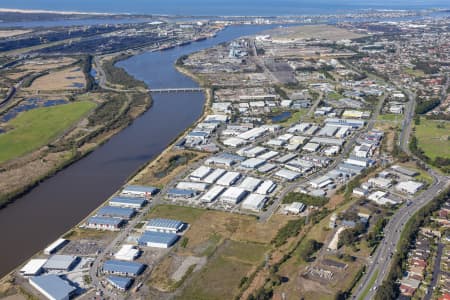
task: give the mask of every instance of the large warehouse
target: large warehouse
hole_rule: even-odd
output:
[[[156,194],[159,190],[158,188],[146,186],[130,185],[129,185],[125,187],[124,188],[121,193],[122,195],[126,195],[139,197],[143,197],[148,198]]]
[[[168,248],[174,244],[179,238],[178,234],[164,232],[148,231],[147,231],[143,233],[139,239],[138,243],[143,246],[159,248]]]
[[[29,280],[30,285],[37,289],[41,293],[48,299],[53,300],[69,300],[74,294],[77,289],[73,286],[67,281],[56,275],[52,274],[50,275],[46,275],[42,276],[32,277]]]
[[[124,224],[124,220],[119,218],[113,218],[107,217],[95,216],[89,218],[86,223],[86,227],[95,229],[106,230],[119,230],[122,225]]]
[[[47,259],[32,259],[26,263],[19,271],[21,275],[26,276],[36,276],[43,272],[43,267],[47,261]]]
[[[110,274],[120,275],[125,276],[137,276],[142,273],[145,268],[145,265],[140,263],[134,262],[123,261],[115,260],[107,260],[103,265],[103,272]]]
[[[127,245],[123,245],[115,254],[114,257],[119,260],[132,261],[134,260],[140,255],[141,251],[136,247],[135,246],[126,244]]]
[[[112,285],[114,287],[123,292],[129,289],[129,288],[133,283],[134,279],[126,277],[123,277],[111,275],[112,276],[108,276],[107,279],[108,283]]]
[[[176,233],[182,231],[186,225],[182,222],[177,220],[158,218],[154,218],[156,219],[150,219],[147,223],[144,230],[149,231],[161,232],[172,233]]]
[[[48,270],[61,270],[68,271],[70,270],[79,262],[80,258],[76,256],[70,255],[55,255],[57,254],[50,256],[46,263],[45,262],[44,268]]]
[[[217,186],[214,186],[203,195],[200,199],[203,202],[212,202],[217,199],[217,198],[225,189],[225,187],[216,185]]]
[[[147,202],[146,198],[140,197],[116,197],[118,196],[114,197],[109,201],[109,205],[111,206],[120,207],[132,208],[137,209],[142,208]]]
[[[245,189],[237,187],[230,187],[221,195],[220,199],[224,202],[228,203],[229,204],[236,204],[243,200],[246,196],[247,195],[247,191]]]
[[[258,194],[254,194],[252,193],[243,201],[242,205],[242,209],[250,210],[259,212],[264,206],[267,200],[267,197],[263,195]]]
[[[111,206],[104,206],[97,211],[97,215],[99,216],[112,217],[116,217],[125,219],[129,219],[133,217],[135,215],[136,211],[132,208],[128,208]]]

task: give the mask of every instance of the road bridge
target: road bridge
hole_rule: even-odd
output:
[[[159,88],[161,89],[153,88],[155,89],[150,89],[147,91],[154,93],[169,93],[186,92],[201,92],[205,89],[201,88]]]

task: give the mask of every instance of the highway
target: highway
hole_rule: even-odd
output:
[[[364,291],[369,288],[371,289],[363,299],[373,299],[376,293],[377,288],[381,285],[383,281],[389,272],[391,267],[392,257],[395,252],[404,227],[410,217],[431,201],[442,191],[449,186],[450,181],[448,177],[444,176],[429,168],[428,171],[433,178],[433,183],[425,190],[411,200],[412,205],[405,205],[399,208],[392,217],[384,229],[384,237],[369,262],[365,274],[362,278],[360,283],[352,297],[354,299],[362,299]],[[412,92],[406,91],[409,101],[405,109],[405,119],[403,123],[399,144],[403,151],[409,154],[408,141],[412,129],[411,126],[412,120],[414,116],[415,96]],[[376,275],[377,269],[379,271],[374,283],[370,287],[372,277]]]

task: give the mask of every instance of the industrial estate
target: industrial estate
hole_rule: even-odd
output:
[[[449,188],[450,156],[450,18],[427,16],[415,19],[411,11],[355,14],[330,24],[331,17],[286,18],[254,18],[183,21],[160,17],[144,23],[0,31],[3,99],[0,105],[0,194],[7,204],[45,178],[97,148],[148,110],[152,111],[152,96],[167,93],[179,97],[198,92],[206,97],[202,116],[155,158],[140,168],[108,199],[74,227],[5,276],[0,283],[0,296],[14,299],[450,299],[450,192]],[[175,58],[173,67],[198,83],[198,87],[154,87],[129,75],[118,63],[145,51],[159,52],[215,37],[228,27],[283,24]]]

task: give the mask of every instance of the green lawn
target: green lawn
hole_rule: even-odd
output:
[[[0,135],[0,163],[23,155],[47,144],[79,120],[88,112],[96,106],[93,102],[85,101],[71,103],[50,107],[39,108],[22,113],[7,124],[13,128],[5,133]]]
[[[330,99],[334,100],[338,100],[344,97],[340,94],[336,92],[332,92],[330,93],[326,96]]]
[[[450,122],[442,121],[431,120],[427,120],[421,117],[420,124],[415,126],[415,135],[418,140],[418,145],[425,153],[425,155],[434,160],[437,157],[450,158],[450,142],[449,138],[450,134]]]
[[[198,219],[205,211],[204,209],[200,209],[196,208],[180,206],[170,205],[158,205],[147,214],[147,218],[168,218],[180,220],[188,223],[192,223]]]
[[[283,122],[277,123],[282,126],[287,126],[300,122],[301,118],[306,115],[306,114],[308,111],[308,109],[299,109],[299,110],[293,113],[292,114],[288,119]]]
[[[390,114],[380,114],[377,119],[377,120],[382,121],[392,121],[401,122],[403,119],[404,118],[403,115],[399,114],[392,114],[388,113]]]

